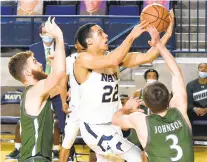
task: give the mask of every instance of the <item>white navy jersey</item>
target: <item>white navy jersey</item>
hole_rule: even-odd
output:
[[[117,110],[117,109],[121,107],[120,103],[119,92],[119,69],[118,66],[116,71],[110,68],[111,74],[106,74],[99,72],[95,71],[91,71],[91,73],[86,81],[80,85],[80,111],[81,109],[80,116],[80,120],[87,123],[92,124],[103,124],[110,123],[114,114]],[[112,70],[114,71],[113,73]]]
[[[79,102],[80,97],[79,92],[79,86],[74,76],[74,63],[76,58],[78,54],[76,53],[66,58],[66,72],[68,76],[69,74],[69,84],[71,88],[70,87],[71,99],[69,105],[70,109],[71,107],[72,113],[70,115],[71,118],[75,117],[76,119],[78,114],[79,108],[79,104],[80,100]]]

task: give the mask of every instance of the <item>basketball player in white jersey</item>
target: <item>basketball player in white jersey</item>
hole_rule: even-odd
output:
[[[78,85],[74,77],[73,68],[74,62],[77,56],[83,49],[75,37],[75,47],[77,51],[77,52],[66,58],[66,71],[67,75],[69,75],[69,84],[71,88],[71,99],[69,105],[70,110],[72,111],[71,113],[66,115],[66,119],[65,134],[64,139],[62,143],[62,148],[60,154],[60,159],[58,159],[62,162],[67,162],[70,150],[78,134],[79,130],[79,120],[78,113],[79,105],[78,107],[79,101]]]
[[[153,61],[158,56],[159,52],[155,46],[149,49],[146,54],[141,54],[137,52],[133,53],[128,53],[129,50],[134,40],[147,30],[145,28],[150,24],[144,20],[140,25],[136,25],[120,46],[105,56],[105,53],[108,49],[108,36],[106,35],[101,27],[95,24],[86,24],[80,27],[77,33],[78,41],[85,50],[85,52],[80,53],[75,62],[74,67],[75,78],[79,84],[80,100],[80,120],[82,121],[80,125],[81,133],[84,140],[89,147],[96,152],[98,162],[113,161],[112,155],[116,155],[123,158],[128,162],[137,162],[142,161],[140,149],[122,137],[121,129],[111,124],[112,118],[117,109],[121,107],[118,90],[119,86],[119,66],[120,64],[125,67],[133,67],[145,63]],[[170,27],[161,40],[162,44],[166,44],[172,33],[173,25],[174,25],[172,21]]]
[[[60,156],[59,161],[63,162],[67,162],[69,156],[70,150],[77,136],[80,129],[79,123],[80,121],[78,116],[79,112],[78,113],[79,107],[78,108],[79,100],[78,85],[74,77],[73,67],[74,63],[75,60],[78,54],[84,50],[77,40],[77,38],[75,35],[75,47],[77,51],[77,53],[71,54],[73,55],[67,57],[66,60],[66,73],[69,77],[70,78],[68,84],[69,84],[71,88],[71,93],[70,91],[71,97],[69,107],[72,112],[71,113],[66,115],[66,116],[65,137],[62,143],[62,148],[60,152]],[[89,162],[91,161],[95,161],[95,153],[91,151],[89,155]]]

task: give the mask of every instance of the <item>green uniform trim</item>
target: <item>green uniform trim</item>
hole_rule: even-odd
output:
[[[170,108],[167,113],[164,117],[154,114],[147,116],[148,137],[147,144],[145,148],[149,161],[150,162],[194,162],[194,156],[192,140],[192,132],[187,123],[180,112],[177,108]]]
[[[48,99],[42,110],[38,116],[31,116],[25,113],[25,105],[26,95],[28,91],[32,86],[28,86],[22,94],[22,98],[20,106],[20,113],[21,131],[22,129],[21,136],[21,140],[20,157],[19,162],[22,162],[29,158],[36,156],[40,156],[47,159],[51,159],[52,157],[53,134],[53,113],[51,109],[51,101]],[[30,104],[34,104],[36,103],[32,103]]]

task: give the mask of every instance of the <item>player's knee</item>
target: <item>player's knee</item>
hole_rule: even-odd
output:
[[[70,149],[72,146],[74,142],[75,141],[72,141],[68,138],[64,138],[63,142],[62,143],[62,147],[65,149]]]
[[[67,132],[66,130],[65,135],[65,136],[62,143],[62,147],[66,149],[70,149],[74,143],[75,139],[76,139],[76,135],[72,135],[71,132]]]

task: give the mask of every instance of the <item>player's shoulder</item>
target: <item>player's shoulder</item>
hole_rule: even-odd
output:
[[[140,119],[145,119],[147,115],[141,112],[137,111],[138,112],[134,112],[130,114],[131,117],[137,119],[139,119],[136,117],[139,117],[140,122],[142,120]]]
[[[93,59],[94,55],[92,53],[88,52],[84,52],[86,51],[79,53],[77,59],[78,60],[89,60]]]
[[[134,123],[136,125],[142,124],[143,123],[139,121],[145,121],[147,116],[147,115],[141,112],[134,112],[130,114],[129,117],[129,118],[133,124]]]
[[[137,116],[139,116],[146,117],[147,115],[139,111],[132,113],[133,114]]]
[[[189,84],[186,85],[191,86],[197,84],[198,84],[198,78],[195,79],[187,83]]]
[[[36,94],[35,97],[40,98],[38,97],[43,97],[42,94],[43,94],[42,91],[44,89],[44,85],[45,79],[41,79],[43,80],[38,81],[36,84],[32,85],[28,91],[27,92],[27,99],[30,95],[30,97],[34,97],[34,94]]]

